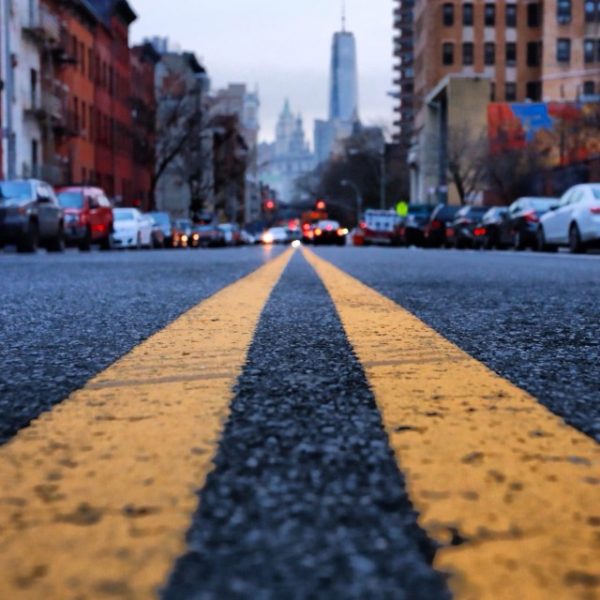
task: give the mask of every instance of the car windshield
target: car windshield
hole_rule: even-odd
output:
[[[544,211],[549,209],[552,207],[557,205],[558,201],[557,199],[549,198],[538,198],[534,199],[529,199],[527,202],[527,207],[531,208],[535,210],[542,210]]]
[[[32,197],[31,185],[26,182],[14,182],[9,181],[5,182],[0,182],[0,199],[28,199]]]
[[[62,208],[83,208],[83,195],[79,192],[63,192],[58,195],[58,202]]]
[[[452,206],[443,206],[435,215],[435,219],[449,219],[454,217],[458,211],[460,207]]]
[[[338,229],[340,226],[338,222],[336,221],[328,220],[326,221],[321,221],[318,223],[318,227],[322,229],[332,230],[333,229]]]
[[[211,225],[200,225],[194,227],[194,231],[204,232],[213,231],[214,229],[215,228]]]
[[[470,216],[477,218],[483,217],[488,211],[488,207],[471,207],[471,209],[469,213]]]
[[[170,225],[170,218],[168,214],[166,213],[154,212],[156,213],[150,213],[150,215],[155,223],[161,225]]]
[[[114,211],[114,218],[116,221],[120,221],[135,220],[136,216],[135,212],[130,210],[116,210],[118,211]]]

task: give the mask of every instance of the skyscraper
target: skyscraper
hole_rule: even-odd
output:
[[[343,30],[334,34],[331,61],[329,119],[333,121],[354,121],[358,114],[358,93],[356,47],[355,39],[352,33]]]
[[[346,31],[344,14],[342,21],[342,30],[333,35],[330,75],[329,119],[315,121],[314,137],[315,141],[315,152],[318,162],[322,162],[328,159],[337,142],[349,136],[352,132],[355,123],[359,122],[358,111],[358,80],[356,43],[354,35],[350,32]]]

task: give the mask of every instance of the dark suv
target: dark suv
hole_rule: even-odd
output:
[[[91,244],[99,243],[102,249],[110,249],[110,238],[113,231],[113,213],[112,206],[102,189],[94,187],[66,187],[58,190],[58,202],[64,211],[65,231],[66,238],[68,243],[79,246],[80,250],[86,251],[90,249]]]
[[[63,213],[51,186],[43,181],[29,179],[23,180],[0,181],[0,246],[9,243],[15,243],[19,252],[35,252],[40,245],[44,246],[50,251],[64,251],[64,230]]]
[[[433,211],[424,231],[424,237],[425,245],[429,247],[434,247],[438,248],[446,245],[446,231],[453,221],[460,207],[452,205],[446,205],[440,204]]]

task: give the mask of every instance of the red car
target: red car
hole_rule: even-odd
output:
[[[66,240],[69,245],[76,245],[83,251],[89,250],[91,245],[98,243],[104,249],[110,249],[110,239],[113,229],[113,213],[112,206],[102,189],[94,187],[65,187],[57,190],[58,201],[64,212],[64,231]]]

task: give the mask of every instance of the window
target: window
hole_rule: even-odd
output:
[[[527,47],[527,66],[531,67],[535,67],[541,64],[542,42],[528,42]]]
[[[588,23],[600,22],[600,0],[587,0],[584,5],[585,15],[585,21]]]
[[[463,65],[468,66],[473,65],[474,61],[474,47],[473,43],[469,42],[465,42],[463,45]]]
[[[542,92],[542,87],[541,82],[537,81],[528,82],[526,86],[526,95],[528,99],[535,102],[539,102],[541,100]]]
[[[583,43],[584,45],[584,59],[585,63],[591,63],[595,61],[596,55],[595,57],[596,44],[593,39],[585,39]]]
[[[505,15],[506,19],[506,27],[513,28],[517,26],[517,4],[506,4],[506,11]]]
[[[571,0],[558,0],[557,5],[557,20],[559,24],[567,24],[571,22],[572,11]]]
[[[463,12],[463,25],[468,27],[473,26],[474,22],[473,3],[465,3],[462,8]]]
[[[539,3],[532,3],[527,5],[527,22],[529,27],[539,27],[541,23],[541,7]]]
[[[599,61],[600,63],[600,40],[599,38],[596,42],[597,48],[597,61]]]
[[[505,85],[505,100],[508,102],[514,102],[516,99],[517,94],[517,90],[516,83],[512,82],[507,82]]]
[[[442,61],[443,65],[449,66],[454,64],[454,44],[449,42],[443,43],[442,52]]]
[[[79,102],[78,98],[75,97],[73,100],[73,110],[74,128],[78,135],[79,129]]]
[[[484,62],[486,66],[491,66],[495,64],[495,43],[489,42],[484,44]]]
[[[583,86],[583,94],[586,95],[594,95],[595,93],[595,82],[593,81],[584,81]]]
[[[93,53],[92,49],[88,49],[88,76],[91,82],[92,80],[93,82],[94,74],[94,60]]]
[[[506,45],[506,66],[515,66],[517,59],[517,47],[516,43],[512,42],[508,42]]]
[[[495,4],[490,3],[486,3],[484,9],[484,23],[486,27],[491,27],[495,26],[496,8]]]
[[[557,62],[565,63],[569,63],[571,58],[571,40],[568,38],[559,38],[557,41],[557,51],[556,56]]]
[[[454,25],[454,5],[449,3],[443,4],[443,22],[444,26],[448,27]]]

